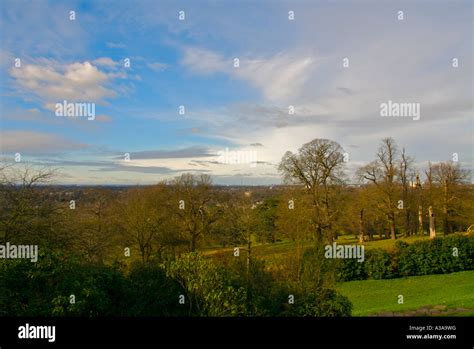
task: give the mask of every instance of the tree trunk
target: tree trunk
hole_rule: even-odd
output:
[[[430,235],[430,239],[432,239],[436,237],[435,224],[435,218],[432,206],[430,206],[429,209],[429,225]]]
[[[446,210],[442,213],[444,213],[443,226],[444,235],[446,235],[450,233],[449,224],[448,219],[447,212]]]
[[[364,241],[364,209],[361,209],[360,213],[359,226],[359,243],[363,243]]]
[[[419,205],[418,216],[418,234],[422,236],[424,235],[423,226],[423,209],[421,205]]]
[[[444,191],[444,195],[443,212],[443,227],[444,235],[446,235],[450,233],[449,219],[448,214],[448,185],[446,180],[445,183],[443,187]]]
[[[410,214],[410,209],[412,208],[406,208],[405,213],[405,232],[406,236],[410,236],[411,235]]]
[[[395,222],[395,218],[393,213],[391,214],[390,223],[390,233],[391,239],[396,240],[397,236],[396,238]]]
[[[445,202],[443,209],[443,227],[444,235],[445,235],[449,234],[449,230],[448,213],[447,205]]]

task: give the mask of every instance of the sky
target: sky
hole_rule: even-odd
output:
[[[286,151],[296,151],[305,143],[317,138],[331,139],[339,143],[347,154],[347,173],[373,159],[380,141],[390,136],[413,157],[420,172],[427,163],[452,160],[454,154],[463,167],[473,169],[473,1],[240,1],[43,1],[1,0],[0,5],[0,157],[6,162],[59,169],[57,184],[151,184],[186,173],[209,174],[215,184],[252,185],[278,184],[283,180],[276,167]],[[397,103],[418,103],[421,117],[381,116],[381,104],[390,101]],[[94,118],[80,115],[58,115],[58,105],[65,103],[84,103],[95,108]],[[15,162],[15,154],[20,154],[20,162]]]

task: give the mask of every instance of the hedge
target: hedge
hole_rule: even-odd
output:
[[[364,262],[359,262],[354,259],[346,259],[341,261],[338,270],[338,279],[341,281],[346,281],[370,279],[385,279],[409,276],[450,273],[454,272],[474,269],[474,236],[465,236],[460,234],[456,234],[445,237],[418,241],[412,244],[408,244],[402,241],[397,241],[395,249],[390,251],[382,249],[374,249],[366,251]]]

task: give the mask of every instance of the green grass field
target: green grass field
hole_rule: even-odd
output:
[[[297,247],[296,243],[290,240],[286,240],[281,242],[260,244],[256,243],[252,243],[252,255],[265,260],[269,266],[277,264],[287,255],[294,254]],[[395,241],[390,239],[384,239],[380,240],[376,239],[374,241],[370,241],[363,243],[366,249],[380,248],[389,250],[395,247]],[[222,254],[233,254],[234,247],[228,247],[226,248],[219,247],[215,248],[211,248],[201,251],[205,255],[210,256]],[[342,235],[337,241],[338,244],[357,244],[358,242],[356,238],[352,235]],[[396,241],[403,241],[408,243],[412,243],[418,240],[429,239],[428,236],[421,237],[419,236],[411,236],[409,237],[401,237]],[[313,242],[307,241],[302,243],[300,247],[304,249],[313,246]],[[245,250],[246,246],[239,246],[241,248]]]
[[[447,310],[453,309],[454,316],[458,308],[470,309],[470,311],[460,312],[456,315],[469,316],[474,316],[474,270],[454,273],[438,275],[416,276],[385,280],[370,280],[345,282],[338,285],[338,290],[350,299],[353,304],[353,316],[364,316],[387,312],[405,312],[426,307],[445,306]],[[403,295],[405,304],[398,304],[398,295]],[[414,316],[423,314],[410,314]]]

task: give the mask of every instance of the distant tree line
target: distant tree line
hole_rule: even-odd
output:
[[[471,231],[474,220],[474,188],[469,181],[469,173],[456,162],[428,163],[427,168],[417,168],[413,159],[390,138],[382,140],[373,160],[356,171],[357,186],[352,185],[345,168],[347,157],[339,143],[325,139],[316,139],[304,145],[297,151],[285,153],[278,167],[287,185],[270,188],[246,188],[229,190],[212,185],[210,176],[187,174],[153,185],[115,190],[105,187],[73,189],[54,186],[55,171],[16,165],[0,165],[0,244],[37,244],[43,254],[35,268],[30,261],[0,260],[2,284],[0,288],[0,307],[5,315],[132,315],[271,316],[280,315],[337,316],[350,315],[351,304],[334,290],[334,285],[341,273],[340,263],[324,258],[323,246],[336,240],[342,235],[354,236],[361,242],[378,239],[394,239],[413,235],[426,236],[447,235],[457,232]],[[296,248],[271,269],[255,253],[256,244],[271,244],[282,240],[293,241]],[[366,265],[384,265],[386,254],[363,266],[348,264],[343,268],[349,279],[379,274]],[[411,268],[408,256],[403,271],[397,271],[401,275]],[[74,292],[79,302],[72,304],[68,297]],[[464,266],[452,266],[451,270],[463,270]],[[159,290],[161,299],[152,298]]]

